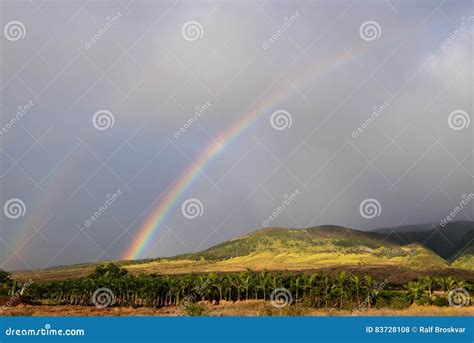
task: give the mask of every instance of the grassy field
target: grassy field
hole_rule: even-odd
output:
[[[13,316],[173,316],[184,315],[175,307],[169,307],[157,309],[149,308],[115,307],[101,309],[89,306],[40,306],[21,305],[14,307],[0,308],[0,315]],[[353,312],[349,310],[327,309],[316,309],[297,305],[281,309],[277,309],[271,306],[270,302],[260,300],[254,301],[243,301],[234,303],[230,302],[223,302],[218,305],[210,305],[206,303],[201,304],[206,307],[209,316],[352,316]],[[358,312],[357,315],[362,316],[474,316],[474,307],[452,307],[420,306],[414,305],[405,309],[373,308]]]

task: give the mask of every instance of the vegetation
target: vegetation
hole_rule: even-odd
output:
[[[7,272],[0,269],[0,295],[11,295],[12,293],[12,289],[16,289],[16,285],[14,282],[10,277],[10,273]]]
[[[206,315],[206,309],[199,302],[218,304],[223,301],[232,302],[247,300],[271,300],[272,291],[279,288],[285,288],[290,292],[294,308],[286,310],[291,313],[300,311],[298,306],[302,305],[317,308],[331,308],[360,310],[377,306],[398,307],[408,306],[413,303],[431,305],[447,305],[447,297],[450,290],[460,287],[472,290],[472,285],[452,277],[440,278],[425,277],[415,281],[409,282],[402,287],[391,285],[386,279],[379,283],[367,274],[362,277],[342,271],[334,275],[322,272],[316,274],[310,273],[270,272],[266,271],[256,272],[249,270],[238,273],[196,275],[192,274],[179,276],[157,275],[134,275],[112,263],[105,266],[98,266],[88,277],[71,280],[55,281],[43,283],[34,283],[25,290],[24,295],[33,300],[49,304],[66,305],[94,305],[94,292],[101,288],[107,288],[112,292],[114,298],[107,305],[142,307],[156,307],[177,306],[183,315]],[[7,273],[0,271],[0,289],[3,295],[10,294],[13,284]]]
[[[119,265],[133,274],[149,274],[153,273],[171,275],[197,273],[201,274],[244,272],[248,269],[261,271],[266,269],[276,271],[290,270],[300,272],[318,269],[358,267],[362,269],[367,266],[376,266],[383,270],[390,268],[404,268],[433,274],[433,271],[444,271],[448,274],[473,281],[474,277],[473,267],[466,263],[462,270],[449,270],[448,262],[419,243],[402,244],[385,239],[385,235],[368,232],[363,232],[337,226],[321,226],[313,228],[300,229],[265,228],[217,245],[200,252],[173,257],[133,261],[119,261]],[[46,281],[85,278],[92,269],[98,265],[103,267],[104,263],[56,267],[43,270],[13,273],[12,279],[25,280],[32,278],[38,281]],[[367,272],[373,275],[373,270]]]
[[[189,316],[205,316],[209,314],[207,307],[200,303],[191,303],[183,308],[184,313]]]

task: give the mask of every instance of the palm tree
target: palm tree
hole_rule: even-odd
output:
[[[240,280],[238,275],[232,275],[231,282],[232,286],[236,288],[237,292],[237,301],[240,301],[240,291],[241,289],[240,284]]]
[[[361,304],[360,303],[360,297],[359,295],[361,286],[361,282],[360,278],[356,275],[355,274],[351,274],[350,276],[350,280],[354,287],[355,288],[356,298],[357,305]]]
[[[365,300],[366,301],[369,308],[370,308],[373,302],[373,298],[372,296],[374,293],[374,283],[375,283],[373,279],[369,274],[365,274],[364,277],[364,282],[362,288],[364,292]]]
[[[301,275],[297,274],[296,277],[292,277],[291,280],[292,285],[293,285],[295,297],[296,301],[299,297],[299,289],[301,286]]]
[[[321,289],[321,293],[322,301],[324,301],[324,304],[327,308],[328,304],[330,295],[330,287],[331,289],[330,283],[330,279],[326,272],[322,272],[320,278]]]
[[[261,289],[263,294],[263,299],[266,300],[266,292],[267,286],[269,282],[269,278],[268,271],[264,270],[261,272],[260,273],[258,278],[258,282],[256,287],[257,289]]]
[[[304,274],[302,275],[303,281],[303,297],[306,297],[309,289],[309,294],[312,295],[313,287],[314,284],[317,277],[317,275],[316,274],[306,275],[308,274]]]
[[[407,295],[409,296],[410,300],[410,305],[414,304],[421,296],[424,290],[424,286],[421,282],[417,281],[411,281],[413,282],[408,282],[404,287],[407,291]]]
[[[440,285],[444,295],[446,298],[447,300],[448,296],[448,293],[453,289],[456,287],[456,283],[455,279],[451,276],[447,277],[444,277],[438,278],[438,284]]]
[[[239,276],[240,284],[243,290],[245,290],[245,299],[248,300],[249,290],[252,284],[253,278],[253,274],[250,270],[246,270],[248,271],[244,273],[240,273]]]
[[[433,277],[429,276],[425,276],[420,280],[422,285],[428,290],[429,304],[433,303],[432,302],[433,296],[433,292],[434,288],[436,285],[436,281]]]
[[[456,280],[456,287],[461,288],[469,288],[469,284],[466,281],[462,280]]]
[[[336,275],[335,279],[335,283],[333,286],[333,288],[336,292],[339,298],[339,306],[342,307],[343,305],[343,300],[346,296],[347,298],[346,289],[346,285],[347,275],[345,271],[341,271]]]
[[[221,275],[219,275],[215,281],[215,286],[217,290],[218,294],[218,297],[217,304],[221,303],[219,302],[224,299],[224,291],[226,287],[227,278],[225,276]]]

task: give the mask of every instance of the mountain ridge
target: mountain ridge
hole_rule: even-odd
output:
[[[431,224],[411,225],[398,228],[394,228],[385,234],[385,229],[378,229],[373,232],[385,235],[386,239],[400,244],[419,243],[430,249],[449,263],[453,262],[462,255],[466,249],[466,245],[472,244],[474,240],[474,222],[470,221],[455,221],[442,226],[441,225],[435,226],[430,230],[426,230],[426,226]],[[407,231],[407,227],[413,229],[413,231]]]
[[[271,227],[260,229],[215,245],[203,251],[174,256],[140,260],[114,261],[133,273],[155,273],[163,275],[219,272],[239,272],[247,269],[276,271],[280,270],[297,271],[344,269],[349,270],[365,270],[369,269],[386,270],[410,270],[412,274],[455,271],[467,274],[467,279],[474,279],[474,251],[472,244],[461,248],[456,260],[450,261],[445,260],[426,244],[422,244],[419,237],[410,233],[403,233],[407,239],[401,242],[390,235],[377,233],[372,231],[362,231],[335,225],[325,225],[304,229]],[[82,264],[58,267],[45,270],[13,273],[19,279],[35,278],[39,275],[48,280],[83,277],[96,266],[108,262],[104,261],[99,263]],[[448,226],[447,230],[453,229],[462,233],[467,231],[470,237],[474,237],[474,232],[469,229],[474,222],[455,222],[453,227]],[[463,228],[458,225],[469,225]],[[458,239],[462,244],[464,239]]]

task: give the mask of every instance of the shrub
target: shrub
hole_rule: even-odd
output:
[[[448,300],[443,296],[439,296],[437,295],[433,297],[432,304],[436,306],[447,306],[449,305]]]
[[[200,303],[190,303],[185,306],[182,307],[182,310],[186,315],[191,316],[206,316],[210,313],[208,309],[204,304]]]

